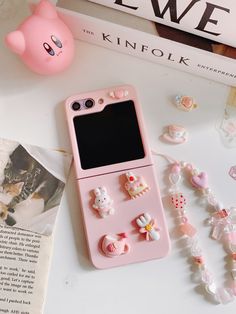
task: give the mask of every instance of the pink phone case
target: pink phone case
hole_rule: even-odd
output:
[[[75,163],[76,175],[88,246],[91,259],[94,266],[101,269],[154,259],[164,258],[170,250],[170,242],[157,181],[151,154],[148,144],[140,106],[138,102],[135,90],[132,86],[125,85],[77,95],[68,98],[65,103],[67,118]],[[144,151],[144,157],[138,159],[87,169],[82,169],[77,139],[73,122],[75,117],[103,111],[107,105],[124,102],[132,100],[135,110]],[[75,101],[94,98],[95,104],[92,108],[75,111],[71,108]],[[104,146],[100,149],[109,149]],[[102,206],[103,202],[107,206]]]

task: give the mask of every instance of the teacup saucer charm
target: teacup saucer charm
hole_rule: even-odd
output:
[[[169,125],[167,128],[167,132],[166,132],[160,137],[164,140],[170,143],[175,144],[181,144],[186,142],[188,137],[188,133],[185,128],[179,125]]]
[[[127,241],[127,237],[126,233],[123,233],[115,235],[108,234],[110,235],[105,235],[102,241],[102,243],[101,247],[104,254],[108,257],[115,257],[126,254],[130,252],[130,246],[128,242]]]
[[[179,95],[175,97],[175,102],[176,106],[180,109],[188,112],[192,110],[197,108],[198,107],[193,98],[189,96],[179,96]]]
[[[131,198],[133,199],[144,194],[146,192],[150,190],[149,186],[148,186],[143,177],[135,176],[132,172],[128,172],[126,173],[127,181],[125,184],[125,188],[128,192]]]

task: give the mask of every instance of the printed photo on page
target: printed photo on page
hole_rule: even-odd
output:
[[[43,235],[49,235],[52,233],[57,213],[62,195],[65,185],[65,168],[64,164],[65,158],[65,154],[55,151],[51,151],[34,146],[22,144],[21,143],[0,139],[0,224],[7,226],[12,226],[39,233]],[[66,167],[69,169],[70,159],[69,157]]]

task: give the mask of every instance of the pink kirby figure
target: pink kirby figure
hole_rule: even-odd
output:
[[[126,233],[120,233],[122,234],[114,235],[105,235],[102,241],[102,247],[101,247],[104,254],[108,257],[114,257],[126,254],[130,252],[130,246],[127,242],[127,237]]]
[[[41,0],[35,8],[34,13],[29,17],[19,26],[17,30],[8,34],[5,39],[7,46],[14,52],[19,55],[23,62],[32,70],[37,73],[45,75],[55,74],[62,71],[68,67],[72,61],[74,56],[74,40],[70,30],[58,16],[55,6],[46,0]]]

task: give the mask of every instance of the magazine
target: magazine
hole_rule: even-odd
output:
[[[58,211],[61,199],[71,162],[71,156],[65,153],[46,149],[0,138],[0,259],[0,313],[31,314],[41,314],[43,310],[53,239],[53,232]]]
[[[198,0],[147,0],[143,1],[133,0],[89,0],[89,1],[101,4],[124,12],[142,17],[155,22],[159,23],[203,37],[208,38],[214,41],[220,42],[233,47],[236,47],[236,43],[231,30],[235,28],[236,12],[236,4],[235,0],[213,0],[209,1],[205,0],[200,1]]]
[[[85,0],[59,0],[57,3],[59,15],[72,31],[75,38],[147,60],[156,63],[176,68],[177,69],[198,75],[230,85],[236,86],[236,65],[235,61],[236,49],[232,47],[170,27],[113,9]]]

